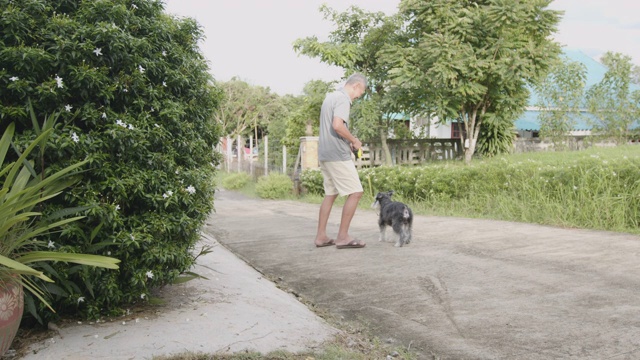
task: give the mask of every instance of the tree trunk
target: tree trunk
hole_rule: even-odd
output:
[[[381,145],[383,150],[384,156],[384,165],[388,166],[392,166],[393,164],[389,147],[387,141],[387,133],[385,128],[381,127],[379,131],[380,135]]]
[[[464,159],[466,165],[470,164],[474,153],[475,153],[476,141],[476,139],[473,139],[469,138],[469,147],[465,148]]]
[[[462,114],[467,116],[467,121],[465,121],[466,135],[466,140],[468,140],[468,147],[465,147],[465,153],[464,160],[466,165],[470,164],[475,150],[480,128],[480,123],[477,116],[478,110],[476,107],[471,114]],[[463,147],[467,144],[463,143]]]

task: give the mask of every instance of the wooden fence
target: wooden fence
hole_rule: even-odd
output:
[[[463,157],[464,153],[460,139],[425,139],[403,140],[389,139],[387,142],[391,155],[392,165],[418,165],[426,162],[446,160],[455,160]],[[358,168],[379,166],[384,164],[384,152],[381,144],[369,143],[363,147],[363,156],[355,161]]]

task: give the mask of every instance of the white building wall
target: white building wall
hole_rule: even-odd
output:
[[[411,130],[414,135],[418,137],[426,135],[425,127],[428,127],[428,134],[427,138],[434,138],[451,139],[451,123],[443,124],[438,124],[438,117],[428,118],[420,118],[416,117],[411,119],[411,124],[410,122]]]

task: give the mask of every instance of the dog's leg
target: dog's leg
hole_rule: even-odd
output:
[[[384,224],[380,224],[379,226],[380,230],[380,234],[379,241],[381,242],[385,242],[386,240],[386,227],[388,227]]]
[[[411,241],[411,224],[407,223],[402,225],[400,241],[402,245],[409,244]]]
[[[398,240],[396,242],[394,246],[397,247],[402,247],[404,244],[404,229],[403,231],[404,226],[402,223],[395,221],[392,226],[395,234],[398,236]]]

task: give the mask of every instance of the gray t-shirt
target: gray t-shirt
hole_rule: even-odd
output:
[[[351,160],[351,149],[350,142],[338,135],[333,128],[332,124],[334,116],[342,119],[348,129],[351,101],[350,97],[342,88],[337,91],[327,94],[321,108],[320,121],[320,127],[318,151],[318,157],[319,161],[347,161]]]

